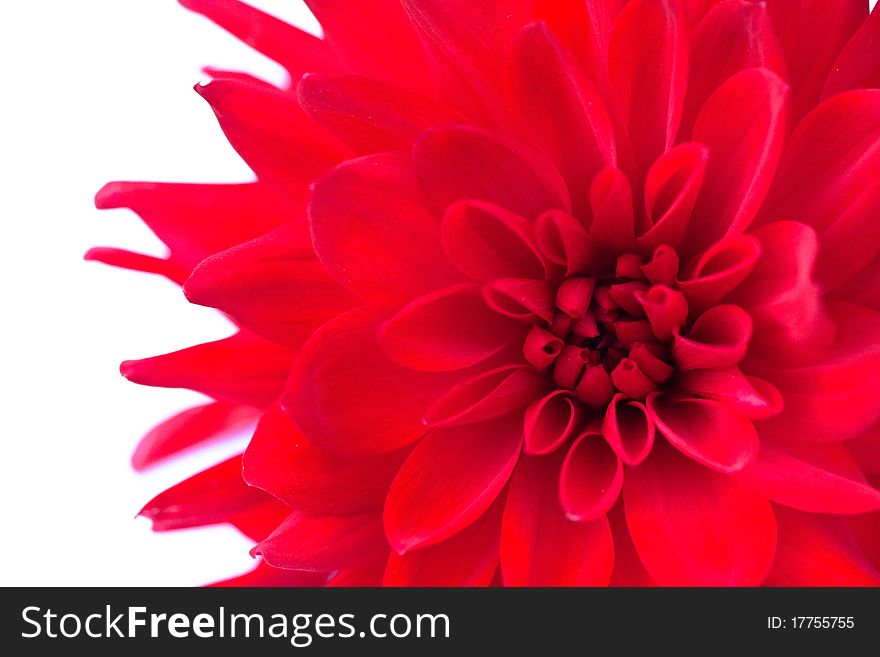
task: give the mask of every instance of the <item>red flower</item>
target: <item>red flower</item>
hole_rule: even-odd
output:
[[[260,414],[259,424],[244,457],[229,460],[157,496],[143,511],[159,530],[229,521],[254,538],[261,565],[237,583],[442,585],[769,584],[880,584],[880,403],[880,181],[880,12],[868,17],[865,0],[587,0],[307,0],[326,33],[322,41],[233,0],[183,1],[286,67],[294,83],[282,90],[243,74],[214,71],[215,81],[196,89],[210,103],[229,141],[256,173],[257,182],[235,185],[110,184],[97,195],[97,206],[133,208],[171,249],[166,261],[109,248],[93,250],[91,259],[165,275],[181,284],[189,301],[223,310],[241,329],[225,340],[122,365],[123,375],[140,384],[191,388],[218,400],[173,418],[151,432],[137,452],[136,466],[145,466]]]

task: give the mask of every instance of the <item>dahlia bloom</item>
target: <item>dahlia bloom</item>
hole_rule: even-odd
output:
[[[880,221],[880,15],[863,0],[306,0],[325,31],[321,40],[235,0],[182,0],[182,5],[207,17],[288,69],[292,84],[281,89],[243,73],[211,70],[212,81],[195,89],[210,104],[229,142],[254,171],[256,181],[226,186],[113,182],[97,193],[97,206],[133,209],[170,249],[165,260],[103,247],[88,258],[166,276],[194,303],[219,309],[239,327],[230,338],[122,365],[122,374],[138,384],[193,389],[215,400],[169,419],[146,436],[134,458],[139,468],[216,437],[231,426],[258,422],[247,451],[158,495],[142,511],[161,530],[230,522],[255,540],[256,570],[226,583],[318,585],[872,585],[880,581]]]

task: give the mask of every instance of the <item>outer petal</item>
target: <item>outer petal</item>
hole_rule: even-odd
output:
[[[440,248],[438,223],[425,208],[425,199],[407,159],[397,154],[376,154],[344,163],[314,184],[309,214],[314,250],[326,270],[345,287],[365,300],[380,303],[400,302],[459,279]]]
[[[782,507],[775,507],[775,513],[778,523],[779,540],[776,559],[766,581],[771,586],[880,586],[880,573],[851,541],[847,539],[845,528],[834,520],[826,517],[802,513]]]
[[[307,571],[299,571],[276,568],[268,565],[264,561],[260,561],[251,571],[238,576],[216,582],[208,586],[217,588],[227,587],[263,588],[268,587],[319,587],[324,585],[327,578],[326,574]]]
[[[291,514],[271,535],[252,549],[252,556],[262,556],[266,563],[275,567],[325,572],[330,572],[367,563],[387,553],[387,545],[384,540],[380,518],[370,514],[341,517],[310,516],[297,511]]]
[[[393,549],[402,554],[414,548],[432,545],[449,538],[470,525],[492,504],[507,481],[515,465],[522,446],[521,418],[513,414],[502,418],[460,426],[438,428],[417,445],[404,463],[394,481],[386,501],[384,516],[385,532]]]
[[[593,178],[603,167],[616,165],[616,150],[613,127],[600,99],[590,83],[583,79],[570,56],[544,23],[530,25],[520,33],[514,45],[510,75],[511,96],[528,131],[551,157],[563,175],[571,193],[575,213],[581,216],[589,216],[589,189]]]
[[[276,406],[271,408],[264,414],[246,450],[243,461],[243,475],[246,482],[275,496],[291,507],[310,514],[323,515],[350,515],[381,510],[384,500],[393,478],[406,455],[406,450],[377,455],[350,457],[328,454],[308,442],[293,421]]]
[[[658,443],[645,463],[627,472],[623,492],[627,523],[634,543],[643,564],[659,585],[738,586],[754,586],[762,582],[773,560],[776,547],[776,522],[769,502],[726,476],[711,471],[679,455],[673,450]]]
[[[829,307],[838,329],[836,341],[828,353],[820,357],[815,363],[768,373],[767,377],[781,392],[785,401],[784,411],[762,423],[762,432],[785,442],[830,442],[855,437],[873,424],[880,416],[880,406],[876,402],[876,391],[880,386],[880,313],[864,308],[847,304],[834,304]]]
[[[125,361],[120,366],[120,371],[127,379],[142,385],[173,388],[188,388],[221,400],[262,408],[268,406],[281,392],[294,355],[286,348],[244,332],[239,332],[231,337],[146,359]]]
[[[856,462],[844,447],[835,444],[804,447],[779,447],[764,441],[759,456],[736,476],[738,480],[778,503],[812,513],[862,513],[880,509],[880,492],[866,482]]]
[[[312,255],[310,246],[298,239],[296,228],[285,226],[265,236],[210,257],[198,265],[184,285],[184,292],[190,302],[219,309],[229,315],[240,325],[266,338],[297,348],[320,324],[356,305],[354,297],[332,280]]]
[[[392,552],[384,576],[383,586],[488,586],[498,567],[501,523],[504,496],[502,494],[482,516],[467,528],[446,541],[430,547],[413,550],[401,555]]]
[[[820,99],[824,100],[844,91],[857,88],[880,88],[880,26],[880,11],[875,6],[870,17],[865,21],[839,54],[830,72]]]
[[[672,146],[678,131],[687,84],[688,70],[688,49],[685,28],[675,3],[669,0],[633,0],[627,4],[617,19],[611,39],[609,53],[609,69],[612,86],[616,94],[619,107],[635,151],[639,181],[653,160]]]
[[[614,559],[614,549],[609,524],[605,517],[586,523],[572,522],[566,518],[560,505],[557,492],[558,480],[563,452],[547,457],[523,457],[511,483],[502,525],[501,548],[501,565],[505,586],[604,586],[609,582]]]
[[[788,88],[776,74],[766,69],[751,69],[738,73],[716,89],[703,106],[696,120],[692,140],[704,144],[709,150],[710,156],[703,186],[691,221],[687,246],[691,255],[727,234],[741,232],[751,223],[762,204],[773,180],[786,135]]]
[[[795,219],[816,229],[821,247],[817,264],[817,278],[828,289],[839,285],[868,265],[880,252],[880,222],[875,221],[880,205],[880,186],[876,181],[876,173],[880,165],[880,90],[853,90],[828,100],[806,116],[792,135],[767,207],[763,215],[766,220]]]
[[[321,327],[303,347],[291,373],[283,403],[284,409],[297,423],[307,438],[318,447],[339,454],[373,454],[393,451],[423,436],[425,429],[422,419],[428,406],[459,380],[455,376],[419,373],[399,366],[389,360],[377,343],[376,334],[381,315],[373,309],[359,309],[341,316]]]
[[[528,218],[533,218],[548,209],[571,210],[569,195],[563,180],[553,166],[539,153],[513,140],[485,130],[471,127],[457,127],[430,131],[415,144],[413,155],[416,174],[435,213],[441,217],[449,205],[458,200],[473,199],[488,201]]]

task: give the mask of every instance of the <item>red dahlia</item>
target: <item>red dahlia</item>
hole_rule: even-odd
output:
[[[154,428],[138,449],[135,465],[143,466],[214,437],[229,425],[260,416],[244,458],[237,456],[158,495],[143,511],[159,530],[228,522],[255,539],[259,566],[233,584],[403,585],[863,585],[880,583],[880,221],[880,13],[868,14],[867,0],[348,0],[306,0],[326,34],[321,40],[234,0],[185,0],[185,4],[287,67],[293,82],[283,90],[245,74],[214,71],[212,83],[195,88],[212,107],[229,141],[256,173],[256,181],[228,186],[113,182],[97,194],[98,208],[132,208],[170,248],[164,261],[115,249],[93,249],[89,258],[163,275],[179,283],[190,302],[220,309],[240,327],[231,338],[121,365],[126,378],[145,385],[191,388],[215,399]]]

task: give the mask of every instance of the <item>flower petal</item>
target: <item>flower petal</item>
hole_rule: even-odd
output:
[[[381,519],[377,515],[367,514],[341,517],[323,516],[310,516],[295,510],[269,537],[255,546],[251,551],[252,556],[262,556],[266,563],[276,567],[311,571],[330,572],[367,563],[388,551],[382,532]]]
[[[583,78],[570,55],[543,22],[527,26],[521,31],[514,42],[510,75],[511,97],[528,131],[559,168],[571,193],[575,214],[589,217],[589,190],[593,177],[603,168],[616,165],[616,150],[613,127],[601,101],[590,83]]]
[[[309,210],[312,239],[316,255],[328,272],[345,287],[363,299],[378,303],[400,302],[460,279],[440,249],[438,223],[425,208],[425,200],[408,160],[397,154],[378,154],[346,162],[315,183]]]
[[[599,251],[590,239],[586,229],[570,214],[560,211],[551,210],[539,216],[535,225],[535,239],[544,257],[551,262],[564,268],[567,275],[585,272],[600,258]]]
[[[660,586],[754,586],[762,582],[772,563],[776,548],[776,524],[771,503],[728,477],[705,468],[679,455],[670,448],[658,443],[645,463],[626,472],[623,493],[627,522],[633,542],[646,569]]]
[[[605,586],[610,579],[614,558],[614,549],[609,525],[606,517],[590,522],[574,522],[566,518],[558,499],[558,479],[564,451],[548,457],[523,457],[513,477],[502,521],[501,548],[501,563],[504,585],[509,586]]]
[[[566,390],[557,390],[532,403],[525,412],[524,425],[525,452],[532,454],[547,454],[557,449],[581,429],[582,414],[581,407]]]
[[[422,419],[428,406],[459,381],[457,376],[419,373],[396,365],[380,350],[376,336],[381,315],[373,309],[360,309],[342,315],[318,329],[303,347],[293,367],[283,401],[284,410],[294,419],[309,441],[324,450],[342,455],[373,454],[394,451],[421,437],[426,432]]]
[[[837,444],[804,446],[776,446],[764,441],[759,456],[735,476],[738,480],[775,502],[803,511],[814,513],[849,514],[863,513],[880,509],[880,492],[866,482],[857,464],[844,447]]]
[[[208,587],[232,587],[253,588],[276,587],[317,587],[325,585],[327,574],[308,571],[300,571],[275,568],[261,560],[251,571],[238,576],[212,583]]]
[[[802,366],[769,371],[764,376],[779,389],[785,401],[785,408],[781,413],[762,422],[761,429],[762,433],[785,442],[831,442],[856,437],[880,418],[880,407],[876,402],[876,391],[880,386],[880,313],[854,305],[834,303],[828,305],[838,331],[835,342],[827,353]]]
[[[624,474],[622,462],[601,435],[588,432],[577,438],[571,446],[562,464],[559,481],[559,495],[561,504],[568,518],[577,522],[589,521],[604,517],[615,503],[622,488]]]
[[[653,418],[649,417],[647,409],[642,403],[633,401],[621,394],[617,394],[608,406],[602,423],[602,434],[623,462],[630,466],[636,466],[647,458],[653,446],[655,435],[655,427]]]
[[[711,400],[691,398],[677,398],[661,393],[654,393],[648,397],[647,404],[650,415],[658,429],[671,444],[687,456],[708,467],[728,474],[742,469],[757,457],[759,446],[758,435],[750,421],[727,405]]]
[[[378,336],[380,344],[393,361],[403,366],[422,371],[445,371],[462,369],[480,362],[498,352],[524,331],[518,322],[492,311],[483,299],[478,286],[461,285],[442,289],[419,298],[407,305],[381,326]]]
[[[453,127],[428,131],[416,144],[413,153],[414,168],[430,204],[438,216],[442,216],[449,205],[458,200],[471,199],[488,201],[527,218],[532,218],[549,209],[571,210],[568,190],[559,174],[543,155],[511,139],[482,129],[471,127]]]
[[[124,361],[119,368],[125,378],[142,385],[171,388],[188,388],[220,400],[263,408],[273,402],[282,391],[294,354],[279,345],[245,332],[240,332],[228,338],[145,359]]]
[[[503,507],[503,496],[499,496],[490,508],[477,520],[461,532],[439,544],[410,551],[402,555],[392,552],[384,576],[383,586],[433,587],[466,586],[489,586],[498,567],[501,523]]]
[[[733,76],[716,89],[704,104],[696,120],[692,140],[704,144],[710,153],[704,184],[690,223],[689,238],[687,243],[688,255],[692,255],[727,234],[742,232],[752,221],[763,203],[774,177],[786,136],[788,87],[776,74],[766,69],[748,69]]]
[[[692,316],[699,315],[714,306],[746,279],[757,263],[762,252],[761,243],[756,237],[741,234],[730,236],[715,243],[692,261],[681,274],[676,285],[685,295]]]
[[[840,53],[830,71],[820,100],[824,100],[850,89],[861,88],[880,88],[880,50],[876,47],[880,39],[880,12],[875,8],[868,19],[864,21]]]
[[[854,543],[847,539],[846,534],[834,519],[800,512],[782,507],[775,507],[775,513],[778,525],[778,545],[776,559],[765,583],[770,586],[802,587],[807,586],[880,586],[880,574]]]
[[[672,354],[679,368],[685,370],[700,368],[715,368],[736,365],[746,353],[752,334],[752,321],[750,315],[738,306],[725,304],[711,308],[698,317],[686,336],[676,333],[673,339]]]
[[[593,220],[590,226],[589,239],[604,250],[616,253],[623,253],[634,251],[636,246],[632,188],[626,175],[618,169],[611,167],[605,169],[594,178],[591,188],[591,204]]]
[[[167,458],[194,446],[218,439],[256,420],[259,415],[249,407],[223,402],[212,402],[190,408],[174,415],[153,428],[139,442],[132,457],[132,466],[138,471],[143,470]]]
[[[355,305],[356,299],[331,279],[311,254],[311,246],[298,241],[295,229],[284,226],[263,237],[237,246],[208,258],[198,265],[184,285],[184,292],[189,302],[219,309],[231,317],[239,325],[261,336],[296,348],[321,324]]]
[[[360,153],[366,154],[384,151],[408,152],[420,134],[430,128],[461,123],[465,120],[457,111],[421,95],[395,85],[353,75],[333,77],[309,74],[298,83],[297,94],[301,107],[308,117]]]
[[[246,482],[275,496],[289,506],[306,513],[320,515],[352,515],[373,511],[380,511],[393,478],[406,455],[406,449],[379,455],[364,455],[353,458],[329,454],[312,445],[302,434],[294,422],[277,406],[273,406],[263,416],[245,452],[243,460],[243,475]]]
[[[477,281],[489,281],[499,278],[524,278],[543,279],[545,275],[545,265],[534,243],[532,222],[493,204],[477,201],[464,201],[453,204],[445,213],[441,228],[441,238],[444,249],[449,258],[462,273]]]
[[[796,219],[816,229],[821,247],[816,265],[816,278],[828,289],[838,286],[867,266],[880,252],[880,224],[875,219],[880,206],[880,185],[876,184],[876,172],[880,166],[880,89],[848,91],[828,100],[808,114],[792,134],[770,198],[763,214],[765,220]]]
[[[400,554],[415,548],[439,543],[466,528],[487,510],[506,483],[515,465],[522,446],[521,418],[513,414],[484,422],[436,429],[418,444],[404,463],[393,482],[386,501],[384,515],[385,532],[393,549]]]
[[[766,381],[759,390],[756,385],[760,379],[745,376],[737,367],[716,369],[694,369],[679,373],[678,382],[680,389],[697,396],[721,402],[751,419],[764,419],[782,411],[781,395]],[[773,395],[767,394],[776,391]]]

